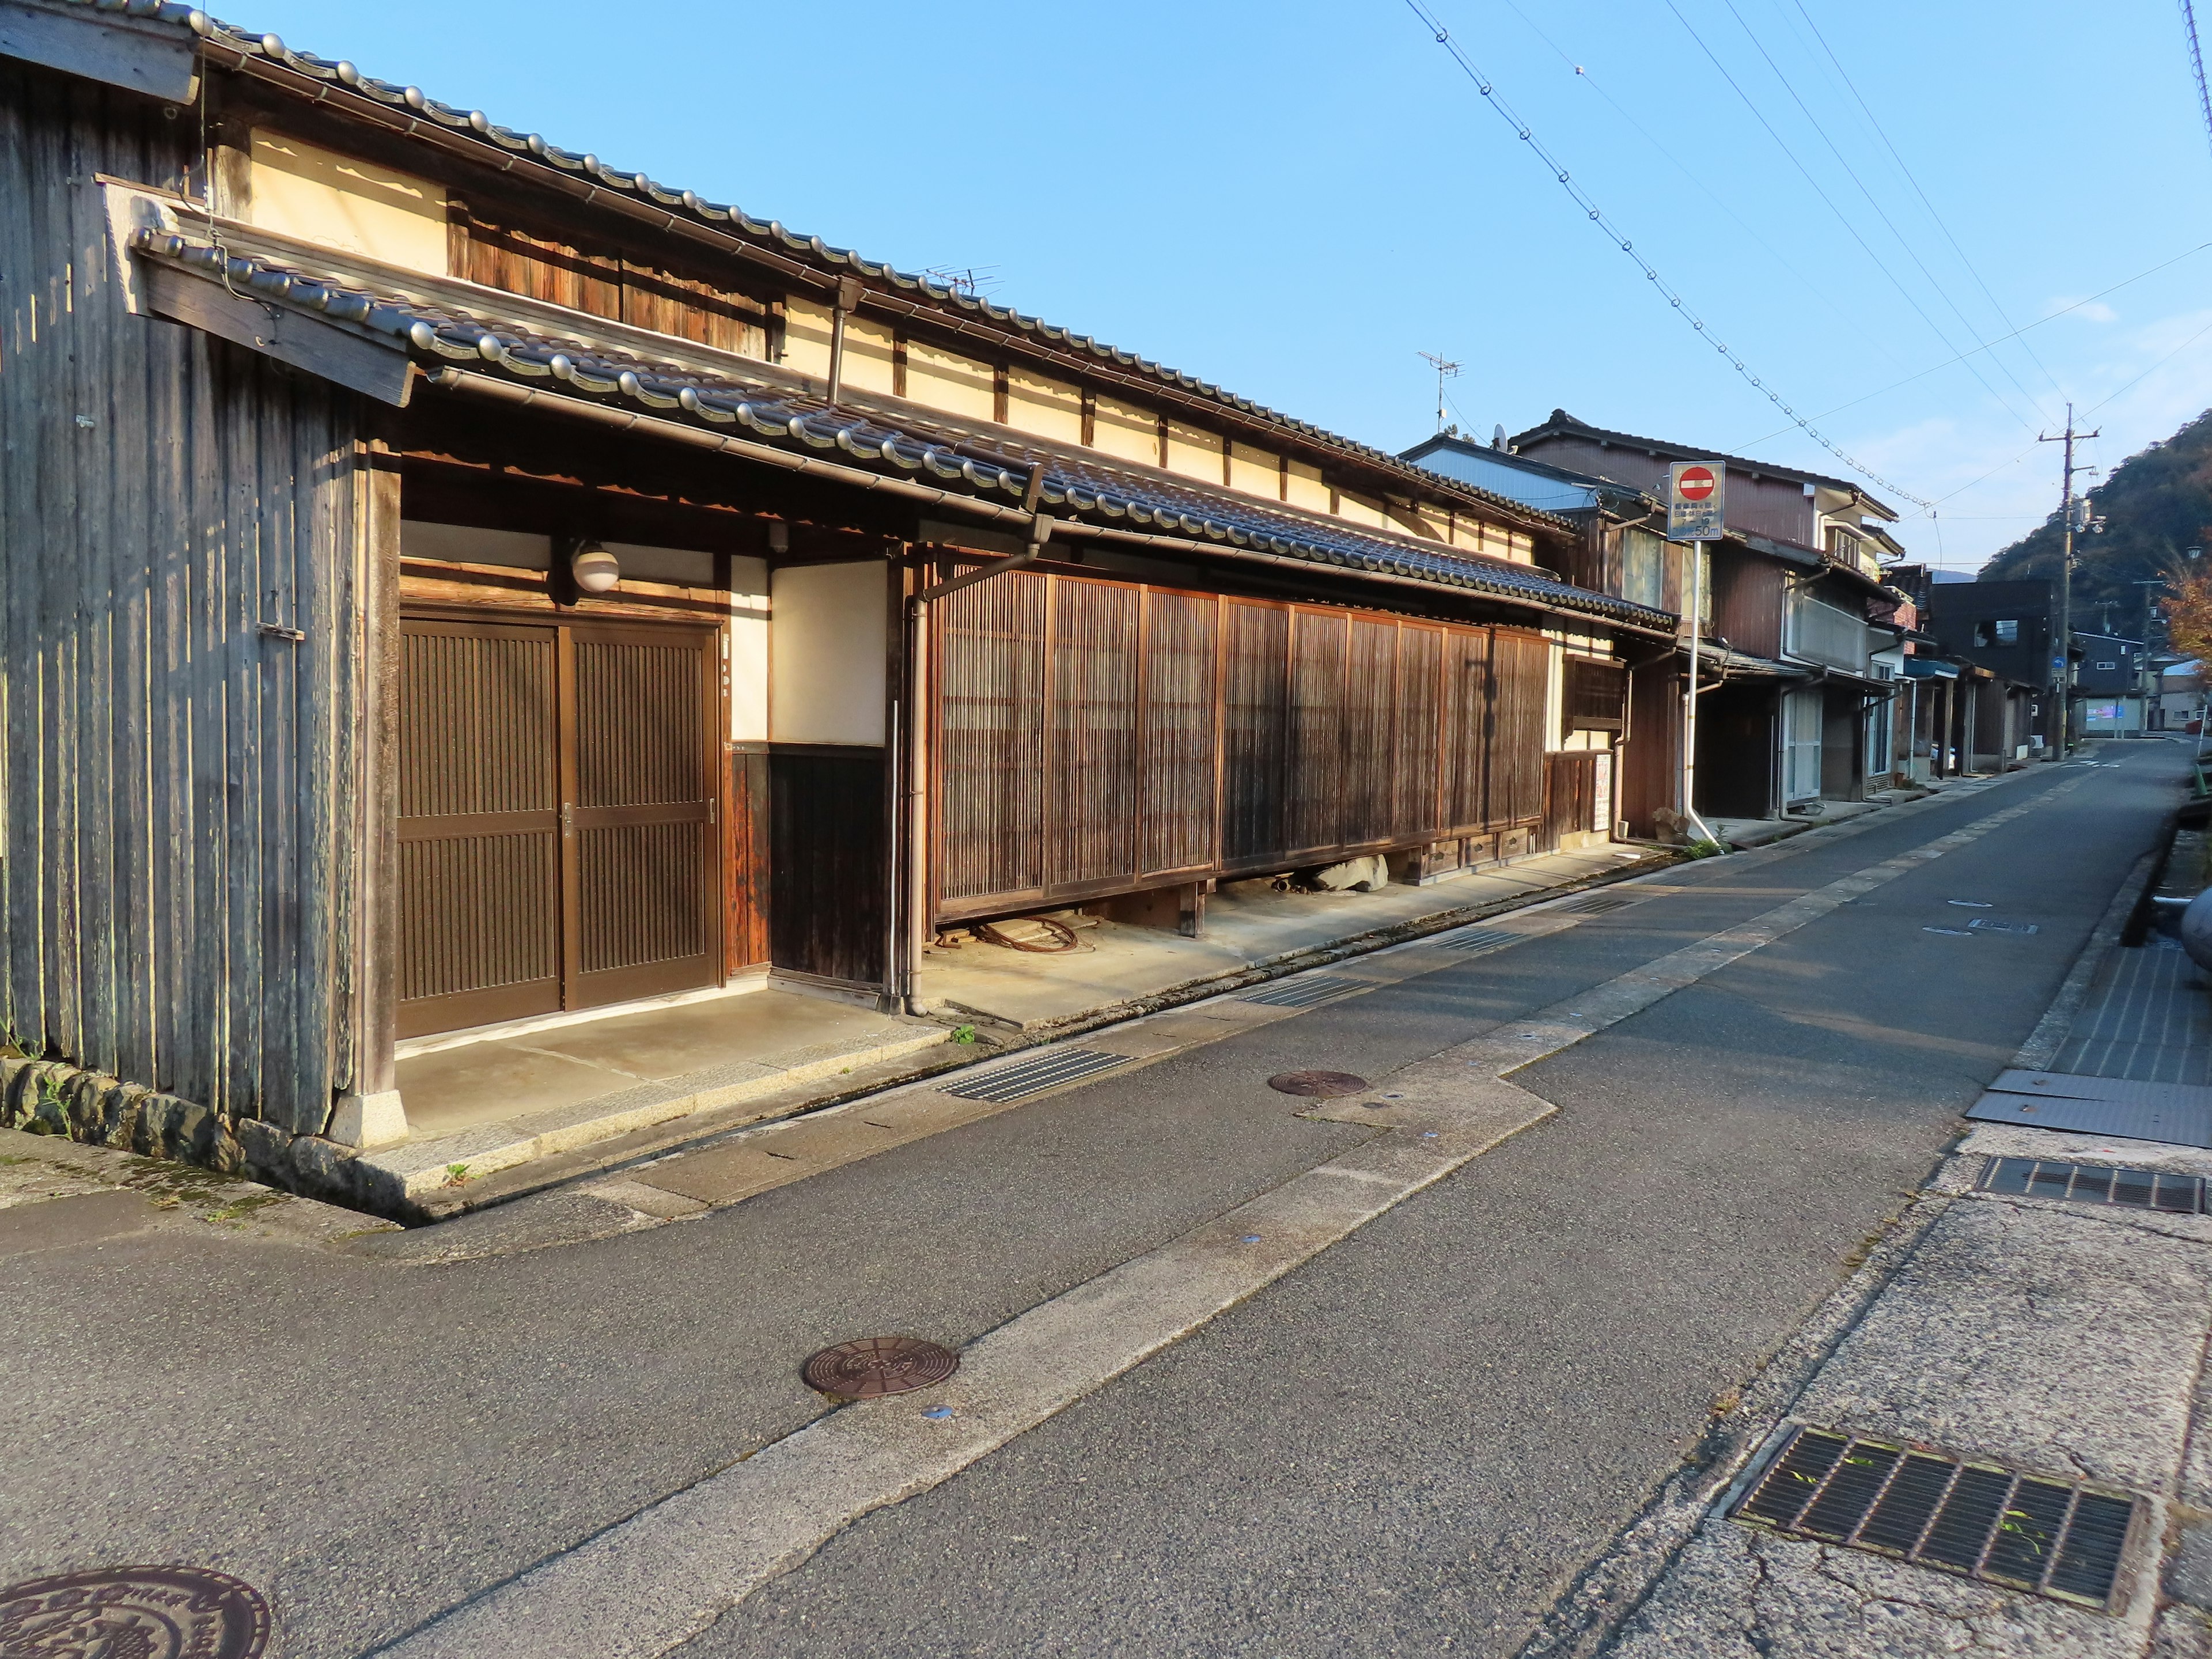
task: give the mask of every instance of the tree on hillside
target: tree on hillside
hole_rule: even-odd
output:
[[[2075,628],[2136,636],[2143,633],[2149,591],[2137,584],[2153,578],[2180,576],[2188,566],[2187,549],[2212,546],[2212,410],[2183,425],[2172,437],[2130,456],[2088,493],[2093,514],[2106,520],[2103,532],[2076,535],[2072,617]],[[1983,580],[2057,577],[2063,533],[2056,509],[2045,523],[1992,557],[1978,574]]]

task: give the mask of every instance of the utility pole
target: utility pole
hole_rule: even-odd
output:
[[[2068,402],[2066,428],[2062,434],[2039,434],[2039,441],[2063,441],[2063,474],[2062,494],[2062,558],[2059,586],[2060,603],[2053,678],[2057,720],[2057,747],[2062,759],[2069,750],[2071,718],[2070,638],[2071,579],[2074,563],[2074,477],[2077,471],[2092,470],[2075,465],[2074,455],[2076,441],[2100,436],[2100,429],[2082,434],[2075,429],[2072,403]]]
[[[1417,353],[1435,368],[1437,377],[1437,431],[1441,434],[1447,426],[1445,386],[1446,379],[1457,377],[1462,367],[1462,363],[1447,360],[1440,355],[1424,350]]]

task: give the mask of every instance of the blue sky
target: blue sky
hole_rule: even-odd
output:
[[[1436,382],[1419,351],[1456,359],[1454,418],[1477,434],[1532,424],[1558,405],[1591,422],[1846,472],[1705,344],[1500,119],[1401,0],[1161,0],[900,8],[716,0],[224,1],[218,15],[661,179],[905,266],[976,270],[993,295],[1366,441],[1397,449],[1433,429]],[[1946,360],[2212,240],[2212,156],[2172,0],[1906,3],[1877,0],[1424,0],[1551,153],[1748,367],[1858,462],[1938,507],[1933,520],[1895,495],[1914,552],[1965,570],[2042,519],[2056,497],[2056,446],[2033,444],[2072,398],[2105,433],[2087,458],[2109,465],[2212,404],[2212,251],[2196,253],[1961,364]]]

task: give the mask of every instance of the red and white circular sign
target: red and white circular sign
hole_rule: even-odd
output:
[[[1715,475],[1710,468],[1700,465],[1686,468],[1679,476],[1677,485],[1678,494],[1689,501],[1701,501],[1710,497],[1715,490],[1717,482]]]

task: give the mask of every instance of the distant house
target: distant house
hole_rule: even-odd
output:
[[[2075,685],[2081,732],[2109,735],[2139,734],[2149,727],[2149,707],[2154,695],[2147,684],[2148,653],[2143,641],[2125,637],[2075,630]]]
[[[1898,514],[1850,482],[1684,444],[1595,428],[1556,409],[1548,420],[1511,440],[1520,455],[1658,496],[1673,461],[1700,460],[1725,469],[1726,538],[1711,545],[1705,633],[1713,644],[1702,659],[1697,770],[1699,811],[1709,817],[1758,818],[1863,797],[1869,780],[1896,771],[1889,706],[1899,688],[1887,655],[1899,639],[1879,557],[1904,552],[1887,528]]]
[[[1444,477],[1563,519],[1580,532],[1579,542],[1556,555],[1563,577],[1583,587],[1679,616],[1686,609],[1689,547],[1666,540],[1664,501],[1647,489],[1555,465],[1494,442],[1486,446],[1447,431],[1404,450],[1401,459]],[[1642,650],[1631,656],[1626,714],[1614,744],[1619,759],[1616,817],[1626,835],[1647,839],[1660,833],[1659,810],[1679,811],[1686,645],[1677,650]]]

